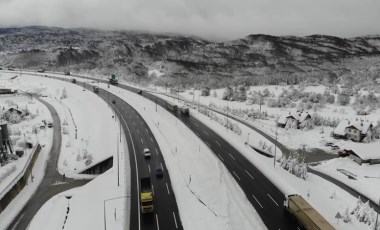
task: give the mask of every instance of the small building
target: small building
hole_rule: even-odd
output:
[[[23,111],[19,109],[14,107],[10,107],[8,110],[9,113],[16,113],[21,116],[24,116],[25,115]]]
[[[358,143],[350,142],[352,143],[347,143],[344,147],[344,151],[349,152],[349,157],[359,164],[361,165],[365,163],[372,165],[373,164],[380,164],[380,152],[377,150],[380,149],[380,142],[368,143]]]
[[[300,128],[300,124],[306,120],[311,119],[311,115],[307,112],[299,111],[291,113],[292,112],[290,112],[281,116],[280,117],[277,122],[278,127],[280,127],[285,128],[287,124],[291,122],[294,123],[294,121],[298,130]]]
[[[333,137],[337,138],[338,139],[348,139],[357,142],[362,142],[365,137],[370,133],[372,133],[372,129],[373,127],[372,123],[368,121],[358,120],[352,121],[345,119],[343,119],[334,130],[333,133]]]

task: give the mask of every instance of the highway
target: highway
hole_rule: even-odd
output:
[[[268,229],[301,229],[295,219],[290,216],[284,209],[282,205],[283,204],[284,194],[270,181],[251,163],[239,152],[225,140],[207,126],[190,115],[189,117],[183,116],[178,110],[174,115],[192,130],[195,134],[199,136],[219,158],[233,176],[244,192],[247,198],[257,211]],[[144,92],[143,92],[142,96],[152,101],[157,103],[165,109],[165,100],[152,94]],[[126,85],[119,84],[118,87],[137,93],[137,89]],[[87,79],[99,81],[97,78],[85,77]],[[105,80],[99,80],[104,83],[109,83]],[[78,77],[82,76],[74,76]]]
[[[128,103],[111,93],[100,88],[98,95],[112,107],[120,121],[125,134],[128,147],[131,171],[131,202],[130,225],[130,230],[178,230],[183,230],[183,228],[179,214],[174,192],[173,192],[169,175],[167,172],[165,162],[157,142],[149,127],[144,120]],[[140,178],[150,176],[154,195],[154,213],[150,213],[142,214],[140,210]],[[159,165],[164,169],[164,174],[163,178],[156,178],[155,171]],[[152,154],[151,159],[145,159],[143,152],[143,148],[149,148]],[[78,81],[75,83],[88,90],[92,91],[92,85]],[[51,76],[47,77],[70,82],[70,79],[64,79]],[[115,103],[111,102],[115,99]]]
[[[189,117],[183,116],[179,111],[173,114],[193,131],[219,158],[233,176],[244,192],[249,201],[257,211],[267,228],[275,230],[284,229],[301,229],[296,220],[287,213],[282,206],[284,194],[238,151],[225,140],[207,126],[190,115]],[[179,222],[178,210],[175,203],[174,194],[169,195],[168,191],[164,185],[166,183],[170,186],[170,181],[160,184],[151,173],[151,177],[153,180],[154,191],[157,199],[157,209],[154,216],[148,219],[142,218],[138,209],[138,201],[134,195],[138,193],[138,186],[137,178],[144,174],[149,174],[149,168],[147,162],[144,158],[142,152],[147,143],[153,154],[156,147],[159,152],[158,146],[148,127],[138,113],[125,102],[113,95],[109,97],[116,99],[115,108],[116,106],[117,115],[121,118],[126,135],[127,139],[131,162],[132,182],[131,229],[138,229],[139,224],[141,224],[141,229],[153,229],[158,226],[162,229],[173,229],[175,221]],[[164,99],[144,91],[142,96],[166,108]],[[154,157],[150,160],[156,164],[161,161],[164,165],[164,160],[160,153],[156,156],[152,155]],[[137,89],[126,85],[119,84],[118,87],[137,93]],[[108,93],[100,89],[99,94],[106,102],[108,98]],[[140,132],[147,128],[149,132],[145,133],[154,139],[154,143]],[[84,86],[91,90],[92,86],[77,81],[77,84]],[[100,79],[90,77],[75,76],[97,81]],[[165,205],[160,204],[161,199],[165,200]],[[49,76],[49,77],[62,80],[62,78]],[[169,180],[168,175],[165,175],[164,179]],[[108,83],[105,79],[99,82]],[[170,200],[172,196],[172,202],[167,202],[166,199]],[[165,212],[160,210],[165,206]],[[174,222],[173,216],[177,216]],[[132,163],[135,159],[135,164]]]

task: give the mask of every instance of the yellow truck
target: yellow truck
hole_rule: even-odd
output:
[[[294,195],[289,195],[285,197],[284,202],[284,206],[290,213],[296,217],[298,221],[305,229],[310,230],[335,230],[335,228],[322,216],[301,196],[296,194],[292,194]]]
[[[141,178],[140,182],[141,190],[140,189],[141,194],[140,198],[141,204],[141,212],[143,213],[147,213],[154,212],[154,198],[151,185],[150,177],[143,177],[145,178]]]

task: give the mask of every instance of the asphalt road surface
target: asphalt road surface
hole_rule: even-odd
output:
[[[55,181],[62,182],[62,177],[57,170],[57,164],[61,148],[61,126],[60,119],[54,107],[49,104],[43,100],[37,99],[41,102],[46,105],[50,112],[52,116],[53,120],[53,143],[49,159],[47,162],[47,164],[44,177],[36,192],[27,203],[10,224],[7,229],[10,230],[25,230],[34,216],[42,206],[47,201],[54,196],[64,191],[87,184],[88,180],[73,180],[66,177],[66,183],[59,184],[55,184]]]
[[[296,229],[299,227],[297,222],[284,210],[283,205],[284,194],[270,181],[251,163],[231,145],[208,127],[190,115],[191,116],[184,116],[178,111],[173,113],[176,117],[186,124],[200,139],[204,141],[219,158],[233,176],[244,192],[247,198],[257,211],[268,229]],[[164,108],[166,101],[156,96],[149,93],[143,92],[142,96],[152,101],[157,103]],[[137,89],[129,86],[119,84],[118,87],[137,93]],[[135,119],[139,115],[133,112],[126,119]],[[123,103],[117,97],[116,104]],[[88,79],[99,81],[99,79],[93,78]],[[138,135],[133,139],[142,137]],[[131,214],[136,213],[133,209]],[[103,80],[100,82],[109,83]],[[145,122],[141,121],[146,127]]]
[[[167,172],[165,162],[157,142],[149,127],[141,116],[126,102],[111,93],[102,89],[99,89],[98,95],[110,105],[114,110],[120,121],[125,134],[128,145],[128,150],[130,159],[131,175],[131,202],[130,225],[131,230],[157,230],[161,229],[166,230],[183,230],[182,223],[179,214],[174,192],[173,192],[169,175]],[[140,210],[140,177],[150,177],[154,196],[154,213],[150,213],[142,214]],[[164,176],[160,178],[155,177],[155,170],[159,165],[164,171]],[[93,86],[76,80],[76,84],[85,88],[91,91]],[[145,158],[143,152],[144,148],[149,148],[152,155],[150,159]],[[64,80],[61,78],[49,76],[47,77],[59,80]],[[64,81],[71,81],[69,78]],[[115,103],[111,102],[115,99]]]

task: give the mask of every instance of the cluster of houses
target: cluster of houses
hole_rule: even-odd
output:
[[[338,139],[351,140],[352,142],[345,143],[341,151],[338,153],[343,156],[348,156],[352,159],[359,164],[366,163],[372,164],[376,164],[380,163],[380,151],[378,151],[380,148],[380,142],[366,143],[371,141],[374,137],[379,138],[377,133],[378,132],[374,132],[374,125],[369,120],[355,119],[354,120],[342,119],[338,125],[332,132],[332,137]],[[299,111],[295,112],[290,112],[281,116],[277,122],[278,127],[286,128],[290,127],[299,129],[301,124],[307,120],[312,118],[308,112]]]

